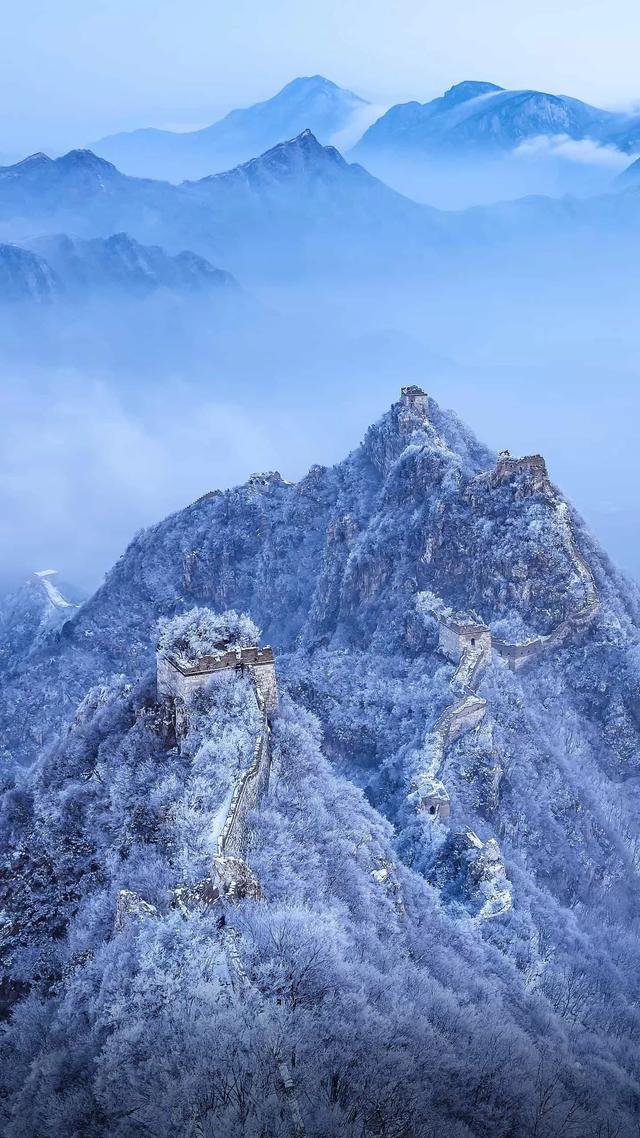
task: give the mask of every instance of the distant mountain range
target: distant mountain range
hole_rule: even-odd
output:
[[[294,79],[272,98],[249,107],[232,111],[221,120],[203,129],[183,133],[150,128],[115,134],[91,145],[95,153],[113,162],[126,173],[181,181],[185,178],[197,178],[228,169],[269,149],[282,140],[310,129],[323,142],[329,142],[356,120],[356,138],[358,116],[365,114],[369,105],[364,99],[317,75]]]
[[[569,97],[532,90],[507,90],[493,83],[467,80],[453,86],[441,96],[423,104],[416,101],[395,105],[376,119],[377,108],[352,92],[319,75],[294,79],[271,99],[233,112],[202,130],[179,132],[149,128],[115,134],[92,143],[92,150],[128,174],[180,181],[227,170],[310,128],[322,144],[333,143],[346,150],[353,144],[352,156],[360,162],[383,157],[443,159],[504,155],[539,137],[592,142],[631,155],[640,153],[640,115],[604,110]]]
[[[43,233],[73,232],[84,238],[105,237],[122,230],[143,244],[159,244],[173,254],[187,248],[230,266],[234,273],[268,263],[271,271],[279,264],[310,258],[324,260],[336,247],[327,245],[327,237],[340,238],[352,252],[358,246],[362,255],[376,256],[394,240],[405,244],[424,231],[435,238],[438,228],[438,213],[403,197],[366,172],[361,166],[347,163],[335,148],[322,146],[309,130],[231,171],[175,186],[169,183],[129,177],[89,151],[74,151],[55,160],[39,154],[13,166],[0,168],[0,226],[15,242],[32,248]]]
[[[232,289],[237,285],[231,274],[215,268],[204,258],[186,250],[172,257],[156,246],[144,246],[125,233],[118,233],[105,239],[99,238],[83,240],[63,235],[45,236],[33,241],[29,249],[14,245],[0,245],[0,303],[27,300],[43,303],[62,298],[78,299],[111,292],[121,296],[146,296],[161,290],[182,294]]]
[[[13,243],[30,249],[41,261],[7,251],[5,273],[18,273],[24,290],[47,292],[61,276],[70,288],[109,282],[144,290],[151,287],[192,288],[229,283],[206,259],[223,264],[243,282],[306,272],[361,275],[363,271],[388,274],[433,266],[439,258],[467,257],[476,249],[504,244],[515,250],[575,239],[587,244],[611,239],[636,240],[640,219],[639,200],[632,184],[625,193],[611,193],[585,200],[533,197],[460,212],[441,211],[412,201],[369,174],[361,165],[347,162],[334,147],[323,147],[309,130],[233,170],[179,185],[127,176],[89,151],[73,151],[55,161],[40,154],[0,171],[0,230]],[[60,239],[59,233],[74,233],[85,241]],[[57,236],[43,244],[43,235]]]

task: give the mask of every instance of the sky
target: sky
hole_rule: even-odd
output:
[[[236,105],[245,105],[269,96],[296,75],[321,73],[383,106],[413,98],[424,101],[464,78],[487,79],[509,87],[534,86],[609,106],[626,106],[640,102],[637,56],[640,10],[637,0],[519,0],[436,0],[233,0],[180,0],[57,0],[28,0],[5,7],[0,55],[0,104],[3,108],[0,155],[14,158],[39,149],[59,151],[88,143],[114,131],[142,126],[202,126]]]

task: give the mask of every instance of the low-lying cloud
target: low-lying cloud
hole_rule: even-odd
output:
[[[638,155],[630,155],[609,144],[604,144],[592,139],[574,139],[564,133],[555,135],[539,135],[520,144],[514,151],[516,156],[526,158],[558,158],[584,165],[604,166],[614,170],[621,170],[627,167]]]
[[[253,418],[245,408],[230,402],[195,399],[186,387],[162,388],[145,400],[144,411],[129,409],[120,395],[102,382],[68,371],[15,375],[15,384],[0,387],[0,414],[5,425],[2,463],[0,467],[0,545],[6,553],[3,570],[23,574],[50,562],[81,584],[90,587],[98,582],[103,569],[117,558],[138,528],[156,522],[170,510],[181,508],[209,489],[245,481],[252,469],[269,469],[274,463],[273,435],[268,424]]]

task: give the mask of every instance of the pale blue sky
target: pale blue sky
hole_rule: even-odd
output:
[[[92,140],[110,131],[142,125],[201,124],[213,120],[224,110],[268,96],[295,75],[321,73],[383,105],[410,98],[425,100],[464,78],[488,79],[506,86],[534,86],[613,106],[640,100],[637,60],[640,31],[640,4],[634,0],[509,0],[265,0],[28,0],[5,7],[0,51],[0,154],[62,148]]]

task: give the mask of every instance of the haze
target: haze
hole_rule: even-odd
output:
[[[72,155],[65,166],[38,160],[0,178],[0,409],[4,423],[0,486],[1,575],[7,584],[46,564],[88,589],[95,588],[135,532],[211,489],[243,482],[254,470],[275,469],[295,480],[313,463],[333,463],[349,452],[407,383],[419,383],[493,447],[545,454],[553,478],[581,510],[608,551],[629,573],[640,573],[637,448],[639,335],[637,266],[640,249],[638,190],[617,183],[640,144],[632,133],[624,146],[555,132],[522,139],[517,119],[511,149],[487,156],[479,149],[415,165],[399,150],[361,164],[407,197],[403,199],[353,164],[354,120],[348,117],[334,133],[317,141],[306,134],[238,176],[182,186],[126,179],[93,155]],[[321,75],[373,101],[358,121],[362,131],[390,102],[435,97],[455,82],[472,78],[578,96],[603,106],[631,106],[639,95],[635,49],[640,18],[628,0],[609,5],[497,3],[356,3],[211,5],[190,0],[184,5],[116,0],[93,6],[67,0],[59,6],[29,3],[5,14],[0,87],[4,110],[0,150],[9,160],[33,151],[62,152],[113,131],[150,125],[202,126],[227,110],[270,97],[297,76]],[[309,124],[301,122],[241,156],[253,159]],[[203,288],[214,268],[233,274],[238,287]],[[53,270],[42,239],[64,234]],[[179,155],[170,169],[174,183],[193,176]],[[145,155],[132,152],[133,171],[144,174]],[[187,250],[178,284],[172,258]],[[347,162],[323,146],[340,143]]]

